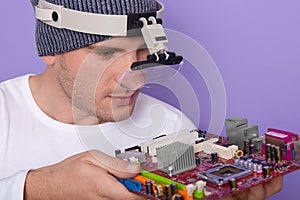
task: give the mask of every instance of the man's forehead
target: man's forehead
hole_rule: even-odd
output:
[[[90,45],[90,47],[95,48],[105,46],[105,47],[118,48],[126,49],[141,48],[145,48],[146,46],[145,41],[143,37],[113,37],[109,39],[104,41],[103,41]]]

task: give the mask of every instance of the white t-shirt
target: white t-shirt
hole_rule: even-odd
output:
[[[194,124],[178,110],[167,104],[144,94],[139,94],[133,114],[129,119],[119,122],[111,122],[98,125],[88,126],[80,126],[67,124],[59,122],[51,118],[41,111],[35,102],[31,93],[28,79],[30,75],[27,75],[4,82],[0,84],[0,199],[4,199],[23,200],[23,192],[24,184],[27,173],[30,169],[34,169],[53,164],[61,161],[75,154],[86,151],[90,149],[97,149],[108,154],[113,156],[116,149],[122,149],[137,145],[158,135],[171,133],[186,129],[195,129]]]

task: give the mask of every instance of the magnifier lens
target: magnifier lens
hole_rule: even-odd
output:
[[[172,65],[161,65],[157,63],[157,65],[154,65],[150,67],[148,66],[141,66],[139,70],[129,70],[124,73],[119,82],[120,87],[127,90],[136,90],[141,88],[149,84],[154,83],[162,83],[167,81],[176,75],[184,63],[182,61],[181,63]]]

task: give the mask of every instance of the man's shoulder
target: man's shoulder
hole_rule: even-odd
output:
[[[28,79],[30,75],[28,74],[29,75],[25,75],[14,78],[4,81],[0,83],[0,89],[2,93],[11,92],[13,89],[13,91],[18,90],[22,90],[25,86],[26,88],[26,84],[28,84]]]
[[[16,78],[10,79],[0,83],[0,105],[2,113],[4,111],[2,110],[18,109],[23,106],[24,106],[24,102],[26,98],[29,95],[26,95],[30,89],[29,90],[28,79],[29,75],[24,75],[26,76],[21,76]]]

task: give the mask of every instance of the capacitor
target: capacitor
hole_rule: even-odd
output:
[[[263,168],[263,172],[264,178],[267,178],[271,177],[271,170],[269,166],[264,166]]]
[[[196,165],[200,165],[201,161],[200,157],[196,156],[198,157],[195,157],[195,161]]]
[[[240,159],[239,162],[239,166],[243,167],[244,165],[244,160]]]
[[[215,164],[215,162],[216,164],[218,160],[218,156],[216,152],[212,152],[211,155],[211,162]]]
[[[253,166],[254,164],[255,163],[251,162],[249,163],[247,168],[250,170],[253,170]]]
[[[171,199],[172,200],[183,200],[183,196],[179,194],[174,194]]]
[[[276,151],[276,156],[278,161],[281,162],[282,160],[280,147],[278,146],[275,147]]]
[[[152,195],[153,193],[153,188],[152,190],[153,182],[148,180],[147,179],[145,186],[146,191],[146,195]]]
[[[235,158],[237,159],[234,159],[234,165],[239,166],[240,159],[239,158]]]
[[[231,178],[229,181],[230,190],[237,190],[237,182],[235,178]]]
[[[252,170],[255,172],[259,171],[258,170],[258,164],[256,163],[254,163],[252,167]]]
[[[271,158],[271,144],[267,143],[269,144],[266,144],[266,160],[270,160]]]
[[[155,197],[159,197],[163,196],[163,189],[161,184],[153,184],[152,188],[153,188],[154,193]]]
[[[250,144],[250,155],[254,155],[255,153],[255,145],[254,144]]]
[[[253,159],[254,158],[250,158],[246,160],[248,161],[247,162],[245,167],[249,169],[249,164],[251,164]]]
[[[263,165],[262,164],[258,164],[257,167],[257,173],[262,173],[263,171]]]
[[[173,194],[172,191],[171,185],[165,185],[165,192],[166,200],[171,200]]]
[[[271,148],[272,152],[272,156],[271,161],[277,162],[279,162],[275,160],[277,160],[277,158],[276,145],[272,145]]]
[[[276,148],[275,150],[275,145],[271,145],[271,161],[275,161],[275,154]]]
[[[242,167],[247,168],[248,167],[249,161],[247,160],[245,160]]]
[[[177,185],[178,184],[173,183],[172,185],[171,183],[171,188],[172,194],[176,194],[178,190]]]
[[[249,155],[250,151],[250,141],[248,140],[244,140],[244,151],[246,155]]]

